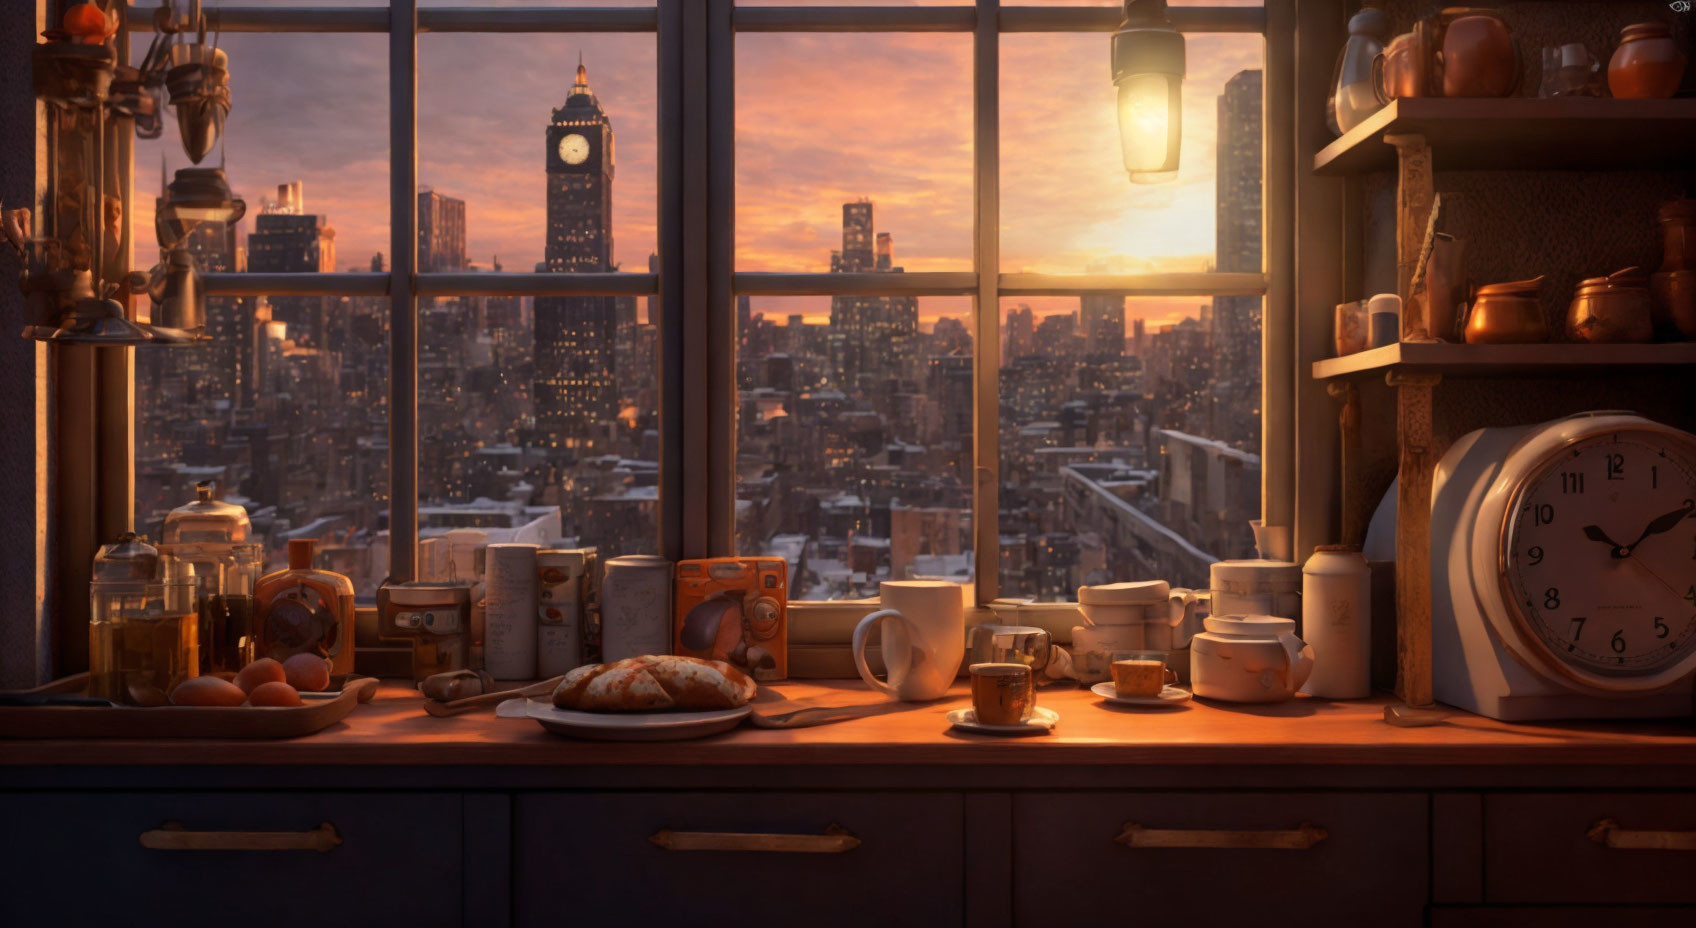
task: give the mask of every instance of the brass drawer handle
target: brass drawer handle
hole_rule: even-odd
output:
[[[832,824],[821,834],[779,834],[700,832],[682,832],[663,829],[648,838],[652,843],[668,851],[740,851],[794,853],[844,853],[860,846],[862,841],[841,826]]]
[[[312,830],[301,832],[213,831],[192,831],[184,829],[180,822],[165,822],[160,828],[143,832],[139,839],[142,846],[150,849],[172,851],[311,851],[326,852],[341,844],[342,840],[332,823],[325,822]]]
[[[1281,830],[1153,829],[1131,821],[1114,841],[1135,848],[1210,848],[1288,850],[1306,850],[1328,837],[1327,830],[1305,822],[1295,829]]]
[[[1588,839],[1612,849],[1654,850],[1696,851],[1696,831],[1632,830],[1622,828],[1613,819],[1604,819],[1592,826],[1587,833]]]

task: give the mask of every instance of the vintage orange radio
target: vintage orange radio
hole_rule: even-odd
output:
[[[728,557],[679,561],[676,567],[674,646],[675,654],[708,659],[724,660],[748,672],[758,682],[781,680],[787,677],[787,561],[778,557]]]

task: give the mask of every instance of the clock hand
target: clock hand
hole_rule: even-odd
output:
[[[1625,547],[1614,541],[1597,525],[1587,525],[1582,528],[1587,539],[1606,543],[1613,549],[1612,554],[1616,559],[1626,556],[1622,551],[1629,552]]]
[[[1642,561],[1633,559],[1629,561],[1640,568],[1676,596],[1681,596],[1678,591],[1645,563]]]
[[[1666,532],[1674,528],[1678,523],[1691,514],[1693,507],[1696,507],[1696,502],[1687,500],[1680,508],[1657,517],[1650,522],[1637,539],[1628,545],[1622,546],[1623,554],[1616,552],[1615,557],[1627,557],[1643,541],[1649,536]]]

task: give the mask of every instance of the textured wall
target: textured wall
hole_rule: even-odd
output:
[[[14,282],[19,266],[12,254],[0,254],[0,414],[0,689],[34,685],[47,674],[46,579],[47,522],[45,518],[47,495],[46,468],[37,455],[46,453],[47,356],[45,347],[16,335],[26,323],[22,297]],[[0,202],[7,208],[36,207],[45,161],[29,76],[30,48],[41,28],[38,18],[42,1],[10,0],[0,4],[0,157]]]

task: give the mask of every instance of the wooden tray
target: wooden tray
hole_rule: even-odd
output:
[[[339,691],[301,694],[306,704],[299,707],[193,707],[171,706],[152,708],[84,706],[0,706],[0,738],[43,739],[275,739],[297,737],[317,732],[345,718],[359,702],[369,702],[378,684],[377,678],[348,676],[331,680],[342,685]],[[27,692],[41,695],[81,693],[87,684],[87,674],[77,674]]]

